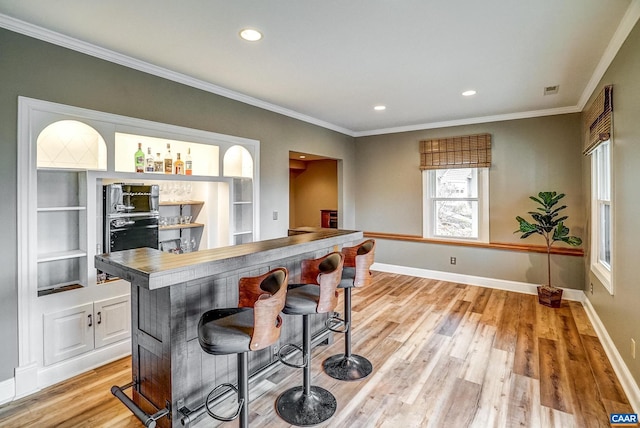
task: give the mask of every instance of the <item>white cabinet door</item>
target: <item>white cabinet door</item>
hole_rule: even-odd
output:
[[[94,348],[94,328],[95,320],[93,316],[93,303],[89,303],[84,305],[78,306],[54,313],[48,314],[44,314],[43,318],[44,324],[44,365],[47,366],[83,353],[90,351]]]
[[[131,334],[130,301],[129,295],[126,295],[94,302],[95,326],[95,347],[99,348],[118,341],[129,338]]]

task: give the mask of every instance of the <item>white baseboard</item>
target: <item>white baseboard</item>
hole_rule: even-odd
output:
[[[581,302],[612,365],[615,372],[635,413],[640,413],[640,389],[634,379],[603,324],[585,294],[582,290],[569,289],[563,288],[563,298]],[[373,263],[371,270],[412,276],[472,285],[517,292],[528,294],[537,294],[537,285],[533,284],[459,274],[379,263]]]
[[[538,284],[534,284],[490,278],[440,271],[386,264],[382,263],[375,263],[371,266],[371,270],[412,276],[465,284],[485,287],[528,294],[536,295]],[[583,302],[586,296],[582,290],[563,288],[563,298],[569,300]]]
[[[600,341],[601,342],[617,376],[620,381],[630,403],[635,413],[640,413],[640,388],[634,379],[603,324],[598,316],[589,299],[584,300],[583,305]]]
[[[15,395],[15,383],[14,378],[11,378],[0,383],[0,405],[4,404],[8,402],[12,401]]]
[[[14,384],[15,390],[13,395],[13,399],[19,398],[36,392],[39,390],[38,383],[38,366],[36,362],[17,367],[15,370]]]

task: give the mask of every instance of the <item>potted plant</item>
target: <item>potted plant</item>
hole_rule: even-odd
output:
[[[538,193],[538,197],[530,196],[531,199],[541,206],[537,208],[538,211],[529,212],[534,222],[530,222],[519,216],[515,217],[519,224],[519,229],[513,233],[523,233],[519,238],[524,239],[533,234],[538,234],[544,237],[546,242],[547,256],[548,283],[545,285],[538,286],[538,293],[539,303],[550,307],[557,308],[561,306],[562,293],[562,289],[553,286],[551,282],[551,267],[550,260],[551,248],[554,243],[560,241],[564,242],[571,246],[577,246],[582,244],[581,238],[569,235],[570,229],[563,223],[569,216],[560,216],[560,212],[566,208],[566,205],[556,207],[561,199],[566,195],[562,193],[558,194],[555,191],[551,192],[542,192]]]

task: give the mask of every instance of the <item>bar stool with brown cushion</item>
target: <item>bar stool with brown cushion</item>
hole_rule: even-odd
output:
[[[356,246],[343,248],[342,252],[345,257],[343,273],[339,288],[344,288],[344,328],[340,330],[330,329],[345,334],[345,354],[338,354],[330,357],[323,362],[324,371],[333,378],[341,380],[359,380],[369,375],[373,369],[371,362],[367,358],[351,353],[351,334],[352,330],[351,313],[351,306],[352,288],[370,285],[372,276],[369,270],[374,261],[375,247],[375,240],[369,239]]]
[[[337,402],[334,396],[328,391],[318,386],[311,386],[311,340],[309,315],[332,312],[337,304],[338,298],[337,287],[341,278],[344,256],[337,251],[320,258],[303,261],[301,267],[301,284],[293,284],[289,286],[287,297],[283,313],[291,315],[302,315],[303,329],[303,345],[302,349],[292,344],[287,344],[280,348],[278,356],[283,363],[289,366],[303,369],[303,385],[291,388],[280,395],[276,401],[276,408],[280,417],[290,424],[301,426],[316,425],[328,419],[336,412]],[[301,351],[303,356],[303,363],[299,365],[288,362],[283,355],[283,350],[291,347]]]
[[[201,315],[198,327],[198,337],[200,345],[205,352],[215,355],[237,354],[238,387],[228,383],[216,386],[209,394],[205,403],[207,412],[212,418],[227,422],[239,418],[239,426],[248,427],[248,408],[249,398],[248,375],[248,352],[264,349],[277,341],[280,336],[282,321],[280,314],[286,301],[288,278],[288,271],[284,268],[276,268],[265,274],[255,277],[244,277],[239,279],[239,302],[237,308],[225,308],[210,310]],[[224,387],[235,390],[238,396],[238,407],[234,416],[226,417],[217,415],[210,408],[209,402],[223,391]]]

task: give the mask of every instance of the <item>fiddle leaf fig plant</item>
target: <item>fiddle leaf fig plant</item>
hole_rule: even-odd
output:
[[[551,267],[550,260],[551,248],[554,243],[559,241],[564,242],[571,246],[578,246],[582,244],[581,238],[569,235],[570,230],[564,223],[568,216],[559,214],[568,206],[564,205],[558,206],[559,201],[566,196],[562,193],[546,191],[538,193],[538,197],[530,196],[533,201],[540,205],[536,211],[531,211],[528,213],[534,221],[530,222],[519,216],[515,216],[520,228],[513,233],[523,233],[519,238],[524,239],[534,234],[541,235],[545,240],[547,249],[548,285],[549,288],[555,288],[551,283]]]

